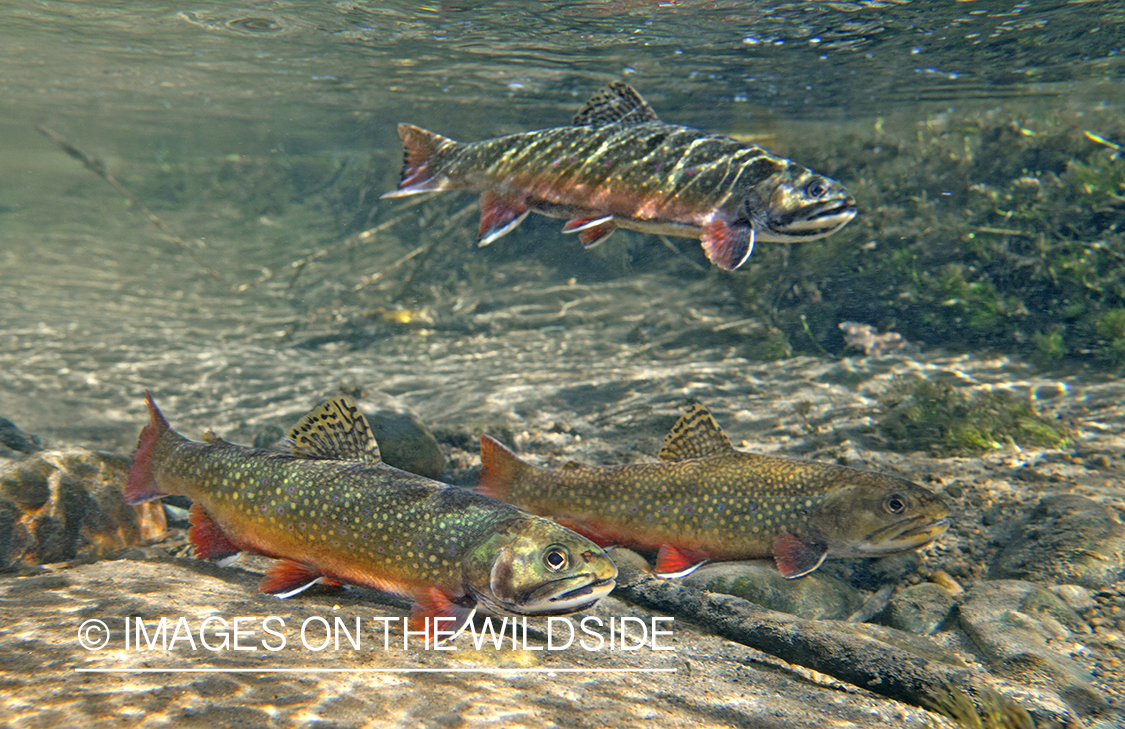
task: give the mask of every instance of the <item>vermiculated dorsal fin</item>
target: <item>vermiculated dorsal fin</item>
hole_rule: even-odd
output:
[[[629,85],[621,81],[613,81],[589,99],[573,120],[573,126],[600,127],[616,123],[631,125],[660,120],[656,114],[642,97]]]
[[[664,446],[658,455],[661,460],[670,462],[736,452],[729,439],[704,405],[696,403],[675,424],[666,438]]]
[[[360,461],[367,463],[380,462],[380,452],[367,420],[352,401],[342,396],[337,396],[305,415],[288,433],[289,449],[293,455],[311,458]]]

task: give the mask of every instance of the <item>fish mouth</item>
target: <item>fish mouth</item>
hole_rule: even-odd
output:
[[[869,534],[864,540],[870,552],[880,553],[912,550],[928,545],[944,534],[952,522],[949,517],[934,519],[920,515],[902,521],[887,525]]]
[[[505,609],[513,613],[523,615],[559,615],[577,612],[587,609],[611,592],[616,584],[615,577],[600,579],[595,575],[589,573],[547,583],[530,592],[517,604],[504,605]]]
[[[851,197],[824,202],[806,207],[794,214],[780,220],[771,221],[768,227],[772,234],[769,239],[780,241],[810,240],[826,236],[842,227],[856,215],[856,203]],[[766,240],[767,236],[760,236],[762,240]]]

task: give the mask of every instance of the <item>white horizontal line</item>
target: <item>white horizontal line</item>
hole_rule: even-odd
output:
[[[312,667],[294,668],[247,668],[75,668],[74,673],[152,673],[156,674],[169,673],[483,673],[506,674],[533,673],[580,673],[603,674],[632,673],[676,673],[676,668],[531,668],[498,668],[482,667],[460,668],[316,668]]]

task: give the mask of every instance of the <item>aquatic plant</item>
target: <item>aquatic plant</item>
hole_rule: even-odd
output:
[[[1069,440],[1067,428],[1038,414],[1026,400],[1019,400],[1009,392],[1000,390],[978,391],[970,394],[948,383],[919,379],[898,383],[884,398],[884,412],[878,423],[879,432],[895,448],[903,450],[931,449],[952,455],[971,455],[1011,445],[1049,447],[1063,447]]]
[[[975,701],[967,692],[949,686],[948,694],[931,697],[929,702],[934,710],[951,718],[968,729],[1036,729],[1035,721],[1026,709],[991,689],[977,689]]]
[[[788,333],[798,352],[813,353],[818,349],[800,334],[808,326],[821,346],[837,354],[845,350],[837,324],[850,319],[900,333],[909,341],[971,351],[982,347],[1020,353],[1043,362],[1077,361],[1115,368],[1125,364],[1125,312],[1125,291],[1125,158],[1117,141],[1125,138],[1125,122],[1109,115],[1035,117],[999,109],[983,114],[943,114],[897,135],[878,126],[871,132],[850,132],[845,138],[819,141],[790,155],[845,182],[859,201],[860,215],[843,230],[821,241],[786,248],[762,245],[742,276],[724,278],[751,309],[767,309],[771,323]]]

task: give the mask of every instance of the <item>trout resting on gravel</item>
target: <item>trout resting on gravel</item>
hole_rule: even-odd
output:
[[[697,403],[673,426],[659,455],[661,462],[601,467],[569,463],[559,470],[540,469],[525,463],[491,436],[481,436],[482,471],[477,491],[551,518],[602,545],[619,545],[658,552],[655,572],[662,577],[682,577],[708,561],[773,558],[783,577],[797,578],[815,571],[826,558],[873,557],[917,549],[935,541],[949,526],[949,510],[937,495],[906,479],[826,463],[737,452],[707,409]]]
[[[126,500],[133,505],[174,493],[192,498],[190,540],[198,558],[218,558],[245,551],[277,558],[261,582],[261,591],[289,598],[316,583],[361,585],[412,599],[414,616],[446,618],[442,631],[458,632],[478,609],[502,615],[559,615],[588,609],[613,589],[618,571],[605,552],[591,541],[551,521],[490,498],[384,465],[366,419],[350,400],[338,396],[310,412],[288,434],[290,453],[249,448],[228,443],[208,431],[203,443],[190,441],[174,431],[146,392],[150,423],[142,430],[126,488]]]

